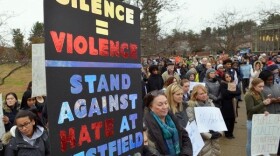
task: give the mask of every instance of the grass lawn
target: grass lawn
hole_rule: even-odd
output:
[[[5,95],[9,92],[15,92],[17,95],[19,100],[21,100],[23,94],[26,89],[29,82],[31,81],[32,77],[32,70],[31,63],[18,70],[11,75],[7,78],[6,79],[4,84],[0,86],[0,93],[2,93],[2,97],[4,101]],[[10,71],[20,65],[16,64],[8,64],[0,65],[0,76],[1,78],[7,74]]]

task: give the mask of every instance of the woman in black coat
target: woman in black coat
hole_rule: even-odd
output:
[[[3,105],[3,115],[4,113],[2,120],[5,126],[5,130],[6,132],[9,131],[12,126],[13,126],[15,117],[19,110],[20,104],[19,106],[17,95],[15,93],[11,92],[9,93],[7,93],[5,97],[5,101]]]
[[[173,114],[169,112],[169,106],[167,100],[166,95],[162,92],[156,90],[149,93],[145,96],[144,101],[146,108],[144,115],[144,123],[148,129],[148,138],[150,141],[149,146],[156,150],[160,155],[172,155],[189,156],[193,154],[191,142],[187,132],[179,124],[176,117]]]
[[[229,131],[225,132],[225,136],[229,139],[233,139],[234,138],[233,133],[235,121],[235,106],[233,102],[233,99],[237,96],[241,94],[241,93],[240,89],[238,89],[236,84],[233,81],[229,73],[226,72],[224,75],[223,81],[221,83],[220,88],[222,96],[221,105],[221,111],[226,125],[228,130]]]
[[[49,137],[47,131],[39,121],[38,123],[38,119],[36,115],[30,111],[26,110],[23,110],[19,111],[15,118],[15,120],[16,128],[12,128],[11,131],[12,137],[5,149],[5,156],[21,156],[25,155],[34,156],[46,156],[50,155],[50,150]],[[33,138],[31,139],[25,139],[27,138]]]
[[[164,82],[161,75],[159,74],[159,70],[157,65],[152,65],[149,67],[149,71],[151,74],[148,79],[147,88],[147,92],[150,92],[154,90],[161,90],[163,87]]]

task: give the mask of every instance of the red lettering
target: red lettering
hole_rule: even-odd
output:
[[[52,39],[53,42],[56,50],[57,52],[61,52],[63,47],[64,42],[66,34],[67,33],[61,32],[59,33],[59,37],[57,33],[58,32],[52,31],[50,31],[50,32]]]
[[[138,48],[137,44],[130,44],[130,56],[132,59],[136,59],[139,57],[137,56],[138,52],[137,53]]]
[[[106,38],[95,38],[91,36],[87,38],[83,36],[74,36],[73,34],[69,33],[62,32],[50,31],[51,38],[54,44],[55,49],[57,53],[61,53],[63,51],[69,54],[77,53],[79,55],[99,56],[108,57],[108,56],[113,57],[120,57],[126,59],[138,59],[138,45],[134,43],[123,42],[105,39]],[[63,49],[64,43],[66,44],[66,48]]]
[[[60,134],[60,138],[61,142],[60,140],[61,150],[63,152],[65,152],[67,148],[67,143],[70,143],[70,148],[74,148],[76,145],[75,135],[75,131],[74,128],[69,128],[69,134],[67,137],[66,131],[62,131],[61,129]]]
[[[99,40],[99,52],[100,56],[109,56],[108,51],[108,44],[109,44],[107,39],[102,39],[101,37]]]
[[[95,130],[95,140],[100,140],[100,130],[102,126],[102,122],[100,121],[101,122],[96,122],[91,124],[91,129],[94,130]]]
[[[91,142],[91,138],[90,138],[88,130],[86,125],[82,125],[79,138],[79,142],[78,145],[81,146],[82,146],[83,142],[86,141],[88,142],[86,143],[90,143]]]
[[[120,53],[123,58],[128,58],[129,54],[128,56],[128,43],[125,42],[121,44]]]
[[[105,121],[105,136],[108,137],[115,135],[114,134],[114,119],[108,119],[106,120]]]
[[[93,37],[89,37],[89,54],[92,55],[98,55],[98,51],[99,50],[95,49],[94,44],[95,46],[94,39]]]
[[[86,47],[88,47],[87,40],[82,36],[77,36],[74,41],[74,47],[75,51],[79,54],[85,54],[85,52],[86,52],[88,48]]]
[[[113,42],[115,41],[110,40],[110,56],[112,57],[116,56],[119,57],[119,41]]]
[[[67,34],[67,53],[72,54],[73,52],[73,35],[68,33]]]

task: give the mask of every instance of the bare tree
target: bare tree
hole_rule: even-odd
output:
[[[24,56],[20,55],[18,51],[16,49],[18,48],[13,48],[17,46],[11,46],[7,43],[10,42],[6,40],[5,37],[13,32],[8,30],[10,30],[7,25],[8,24],[8,20],[13,17],[13,15],[11,15],[3,13],[1,14],[0,15],[0,66],[2,66],[5,64],[17,63],[17,66],[11,70],[4,73],[6,73],[6,74],[1,76],[0,79],[0,86],[3,85],[4,85],[6,79],[16,71],[21,68],[25,66],[29,63],[29,59]],[[3,72],[3,67],[2,70]]]
[[[213,28],[212,36],[212,40],[214,44],[211,45],[213,49],[220,50],[228,52],[233,52],[237,50],[241,46],[247,43],[252,42],[252,26],[256,26],[256,22],[255,22],[251,20],[243,20],[245,19],[244,15],[239,14],[236,10],[232,10],[234,11],[221,11],[215,18],[213,23],[217,26]]]

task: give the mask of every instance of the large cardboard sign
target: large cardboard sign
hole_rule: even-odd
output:
[[[0,116],[1,120],[4,114],[3,113],[3,104],[2,97],[2,93],[0,93]],[[0,139],[2,137],[5,132],[5,126],[3,122],[0,122]]]
[[[83,0],[78,1],[62,0],[45,0],[44,5],[45,27],[45,39],[47,95],[51,148],[52,155],[72,155],[76,156],[93,155],[111,156],[112,155],[132,155],[140,151],[143,143],[142,122],[141,84],[140,43],[140,9],[127,5],[118,1],[108,0],[91,0],[87,1]]]
[[[252,124],[251,151],[253,156],[258,155],[263,155],[276,154],[278,149],[279,144],[280,132],[280,115],[278,114],[268,114],[270,115],[266,116],[263,114],[255,114],[253,115]]]
[[[197,125],[195,121],[192,121],[190,124],[189,121],[185,129],[188,133],[192,144],[193,152],[193,156],[197,156],[201,150],[204,146],[205,144],[198,130]]]
[[[45,64],[43,63],[41,63],[45,61],[45,49],[44,44],[32,44],[32,97],[41,96],[46,96],[46,79]]]
[[[209,130],[220,131],[227,131],[227,128],[224,121],[223,117],[219,108],[213,107],[196,107],[194,108],[195,112],[195,116],[198,128],[198,129],[200,133],[209,132]]]

